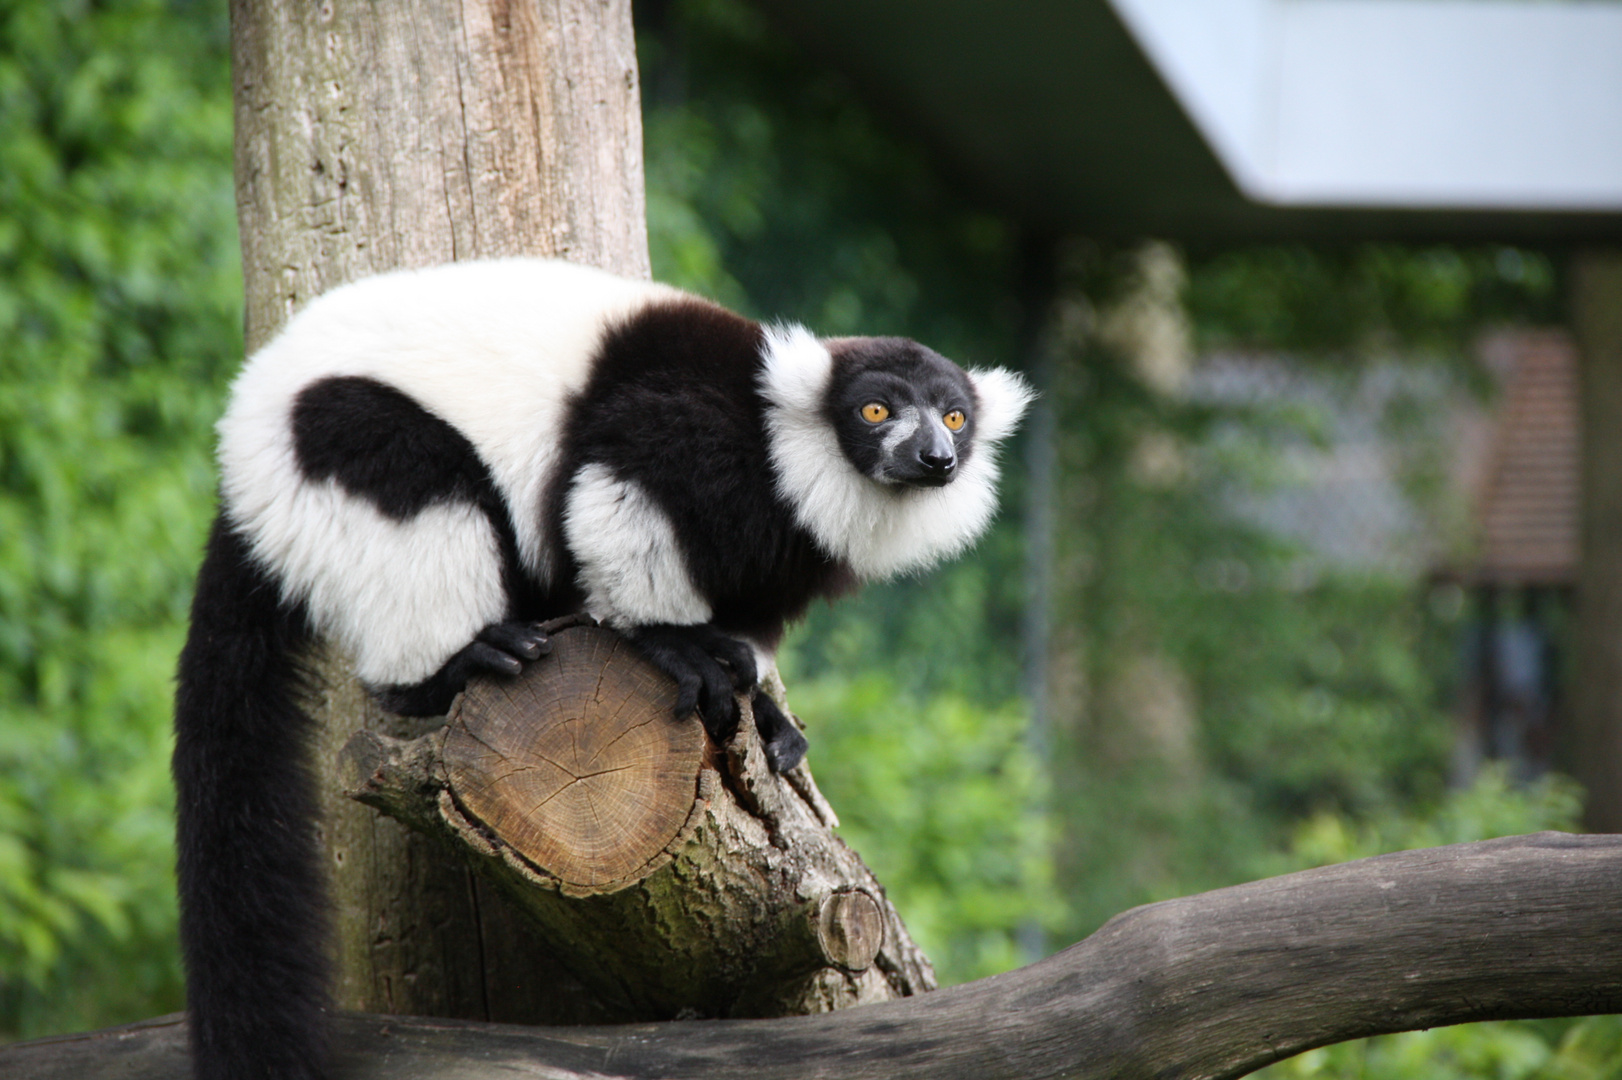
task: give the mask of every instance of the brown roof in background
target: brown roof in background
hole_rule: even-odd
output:
[[[1579,487],[1580,454],[1576,351],[1571,339],[1563,332],[1550,330],[1506,332],[1487,346],[1489,364],[1506,372],[1506,379],[1498,408],[1485,476],[1476,507],[1480,547],[1468,576],[1477,582],[1510,585],[1574,583],[1578,564]]]

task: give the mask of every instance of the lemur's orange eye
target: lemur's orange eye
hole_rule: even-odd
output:
[[[889,417],[891,411],[884,405],[877,402],[872,402],[863,406],[861,414],[866,421],[875,424],[882,422]]]
[[[943,420],[946,427],[951,431],[956,432],[962,429],[965,423],[965,414],[960,410],[953,410],[944,415]]]

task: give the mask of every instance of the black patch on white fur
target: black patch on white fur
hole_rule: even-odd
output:
[[[509,600],[508,618],[529,620],[554,617],[579,600],[571,585],[550,596],[522,568],[509,507],[472,443],[460,432],[399,389],[371,378],[349,376],[320,379],[299,392],[291,414],[295,455],[301,471],[310,481],[335,480],[347,493],[366,500],[392,520],[404,522],[431,506],[449,503],[475,504],[482,510],[495,531],[501,552],[503,584]]]
[[[565,437],[565,477],[591,462],[607,465],[618,479],[636,482],[669,518],[695,587],[711,605],[713,626],[775,648],[785,623],[800,616],[812,599],[846,592],[855,583],[849,567],[821,552],[778,495],[767,449],[763,399],[758,390],[763,335],[760,325],[705,301],[685,300],[655,304],[633,315],[605,336],[587,385],[572,405]],[[562,550],[561,516],[565,484],[559,484],[549,516],[550,541]]]
[[[431,505],[449,502],[477,503],[492,486],[489,471],[467,438],[398,389],[365,377],[332,377],[313,382],[298,394],[291,414],[294,445],[299,468],[312,482],[333,478],[349,493],[372,503],[380,512],[398,522],[407,521]]]
[[[215,522],[197,584],[190,632],[178,664],[175,745],[172,768],[176,786],[180,933],[186,969],[192,1053],[197,1080],[246,1080],[250,1077],[317,1080],[324,1075],[328,976],[324,882],[315,833],[318,798],[308,756],[313,725],[296,704],[304,677],[297,660],[309,638],[304,613],[282,604],[278,588],[251,558],[246,542],[220,516]]]

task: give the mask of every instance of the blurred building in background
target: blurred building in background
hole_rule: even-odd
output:
[[[1192,249],[1275,241],[1326,245],[1378,240],[1538,245],[1569,266],[1583,407],[1598,416],[1622,415],[1622,379],[1597,376],[1622,362],[1622,256],[1606,252],[1622,240],[1622,5],[1521,0],[1038,0],[1011,6],[944,0],[921,12],[903,0],[762,0],[762,6],[815,54],[848,73],[865,95],[922,137],[971,189],[1038,235],[1169,239]],[[1506,383],[1506,419],[1495,431],[1480,509],[1480,559],[1465,576],[1485,618],[1473,665],[1479,751],[1540,763],[1552,752],[1548,611],[1575,576],[1572,718],[1565,760],[1589,789],[1588,822],[1593,828],[1622,831],[1622,495],[1622,476],[1603,472],[1603,462],[1622,459],[1622,424],[1554,427],[1548,348],[1527,346]],[[1358,527],[1332,533],[1349,550],[1408,530],[1366,453],[1360,461],[1351,434],[1324,474],[1357,508]],[[1533,479],[1580,441],[1588,469],[1574,473],[1566,456],[1565,489]],[[1298,498],[1255,507],[1285,528],[1304,504]],[[1213,394],[1242,381],[1262,376],[1234,369],[1210,375]],[[1039,468],[1032,493],[1045,498],[1053,484]],[[1583,509],[1551,509],[1560,489]],[[1053,546],[1037,536],[1031,549],[1044,559]],[[1325,497],[1322,515],[1351,510]]]
[[[1569,640],[1579,565],[1580,449],[1576,348],[1569,334],[1555,329],[1506,329],[1485,336],[1476,351],[1489,385],[1484,395],[1444,368],[1392,361],[1341,372],[1279,356],[1235,353],[1206,356],[1193,366],[1185,388],[1190,399],[1229,410],[1289,412],[1302,433],[1281,448],[1269,483],[1228,496],[1234,513],[1301,550],[1292,577],[1304,588],[1324,571],[1382,574],[1435,584],[1435,603],[1466,614],[1459,643],[1458,732],[1453,781],[1466,784],[1486,760],[1501,761],[1523,780],[1540,775],[1556,763],[1571,674]],[[1438,458],[1444,482],[1416,498],[1411,472],[1417,461]],[[1397,413],[1426,418],[1419,424],[1392,423]]]
[[[1571,660],[1569,642],[1580,555],[1581,476],[1577,353],[1569,334],[1553,330],[1504,332],[1483,342],[1483,360],[1500,387],[1485,440],[1460,456],[1470,478],[1472,541],[1465,558],[1444,565],[1443,574],[1470,592],[1473,617],[1462,660],[1466,676],[1460,703],[1459,773],[1470,774],[1484,758],[1508,761],[1523,778],[1539,774],[1556,761],[1566,724]]]

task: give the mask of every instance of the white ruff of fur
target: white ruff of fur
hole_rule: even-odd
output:
[[[780,495],[792,508],[796,519],[829,555],[846,561],[862,580],[876,580],[927,568],[966,549],[987,528],[997,509],[997,442],[1011,433],[1034,394],[1021,377],[1002,369],[969,371],[978,399],[974,450],[951,483],[939,488],[908,488],[880,484],[859,472],[844,455],[822,412],[832,372],[832,359],[826,347],[804,328],[796,325],[767,328],[760,388],[768,403],[766,415],[770,457]]]
[[[586,608],[595,617],[619,629],[652,624],[696,625],[709,622],[712,609],[693,583],[670,520],[637,483],[617,479],[607,466],[591,462],[578,471],[567,495],[563,526],[567,546],[580,565],[578,580],[587,595]]]

